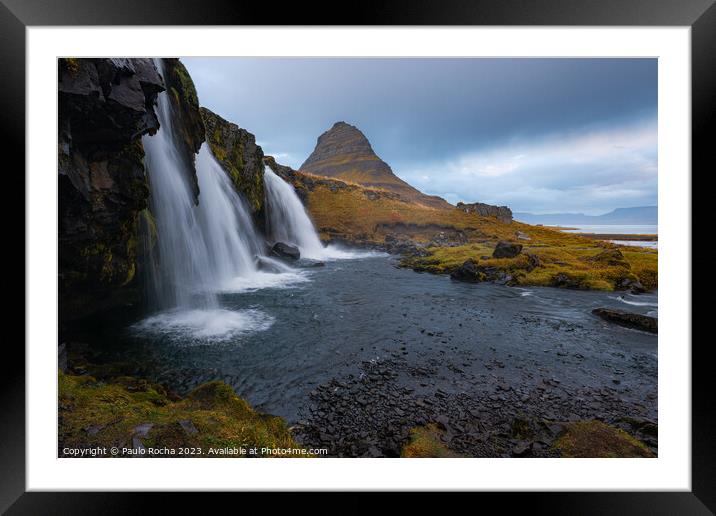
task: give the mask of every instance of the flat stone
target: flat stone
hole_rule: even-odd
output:
[[[195,426],[192,421],[188,420],[180,420],[179,423],[183,430],[188,434],[194,434],[198,433],[198,429]]]

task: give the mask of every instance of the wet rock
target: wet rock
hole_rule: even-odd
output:
[[[246,201],[252,213],[256,217],[264,206],[265,199],[264,182],[264,155],[261,146],[256,143],[256,139],[254,135],[236,124],[228,121],[203,106],[200,110],[206,129],[207,141],[217,161],[227,174],[234,187]]]
[[[513,258],[520,254],[523,246],[520,244],[515,244],[503,241],[499,241],[494,249],[492,257],[495,258]]]
[[[619,290],[630,290],[633,294],[638,294],[646,292],[646,288],[637,280],[627,277],[619,280],[615,283],[615,288]]]
[[[658,319],[653,317],[648,316],[617,309],[601,308],[596,308],[591,312],[604,320],[629,328],[636,329],[656,334],[658,331]]]
[[[60,318],[76,318],[141,299],[141,293],[131,285],[139,262],[137,246],[129,243],[138,241],[138,220],[147,203],[149,190],[144,163],[144,152],[141,136],[157,132],[159,124],[154,108],[158,94],[166,88],[151,59],[59,59],[58,68],[58,204],[59,265],[58,278]]]
[[[532,447],[532,443],[527,441],[519,441],[512,449],[512,454],[517,457],[524,456],[528,454]]]
[[[61,343],[58,348],[58,367],[63,373],[67,373],[68,369],[68,363],[67,347],[65,343]]]
[[[271,249],[271,253],[276,256],[280,258],[292,260],[298,260],[300,257],[300,251],[297,247],[281,242],[276,242]]]
[[[266,272],[275,273],[279,273],[284,271],[282,265],[270,259],[265,258],[260,256],[256,258],[256,265],[258,270]]]
[[[451,273],[450,277],[454,280],[458,281],[476,283],[484,280],[484,275],[478,268],[476,262],[471,259],[468,259],[457,269]]]
[[[180,420],[179,423],[182,429],[188,434],[194,434],[198,433],[198,430],[191,420]]]

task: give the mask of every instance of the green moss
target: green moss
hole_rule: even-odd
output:
[[[616,249],[611,247],[606,248],[599,242],[566,238],[562,241],[549,237],[541,243],[536,236],[518,257],[497,259],[491,257],[495,242],[474,243],[461,246],[428,248],[429,255],[424,257],[408,257],[401,260],[401,265],[420,271],[442,274],[448,274],[460,267],[466,260],[471,259],[482,266],[495,267],[512,275],[516,283],[522,285],[567,287],[579,289],[612,291],[624,280],[639,281],[648,289],[657,288],[657,254],[649,251]],[[539,259],[540,265],[532,268],[527,254],[533,254]]]
[[[139,212],[139,220],[142,228],[149,240],[150,247],[153,247],[157,241],[158,235],[156,220],[149,208],[145,208]]]
[[[182,400],[172,402],[162,387],[134,377],[118,377],[106,382],[101,382],[90,376],[71,376],[60,372],[58,380],[59,394],[59,434],[61,446],[78,447],[107,446],[130,447],[138,425],[151,425],[148,435],[143,441],[145,446],[188,447],[200,447],[206,450],[210,447],[300,448],[293,439],[284,421],[280,418],[256,412],[226,384],[217,381],[201,385]],[[196,428],[197,432],[188,432],[181,426],[188,421]]]
[[[428,424],[428,425],[411,429],[409,442],[403,446],[401,453],[401,457],[408,458],[443,458],[458,457],[460,456],[448,448],[444,443],[441,438],[444,432],[436,424]]]
[[[180,82],[184,100],[198,109],[199,103],[195,86],[188,72],[184,66],[179,60],[174,67],[174,71]]]
[[[559,451],[562,457],[571,458],[649,458],[654,456],[647,446],[624,431],[596,420],[569,423],[566,427],[566,431],[553,445],[555,449]]]

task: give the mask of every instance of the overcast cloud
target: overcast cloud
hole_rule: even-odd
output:
[[[391,166],[396,174],[426,193],[444,196],[449,202],[478,201],[509,205],[514,211],[603,213],[614,208],[657,204],[657,63],[655,59],[369,59],[187,58],[183,60],[196,84],[201,104],[254,133],[267,154],[272,154],[280,161],[297,169],[314,148],[317,137],[339,119],[358,126],[370,140],[376,153]]]

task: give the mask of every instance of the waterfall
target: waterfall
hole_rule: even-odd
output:
[[[196,158],[195,169],[199,187],[199,203],[195,203],[191,179],[194,170],[185,161],[177,144],[171,104],[166,92],[158,95],[157,108],[160,128],[154,136],[143,136],[145,161],[150,187],[150,208],[156,230],[156,243],[151,249],[149,269],[156,307],[161,311],[134,325],[134,330],[140,333],[160,334],[185,343],[195,341],[225,341],[244,333],[264,330],[271,326],[273,318],[257,309],[230,310],[220,306],[217,293],[227,290],[248,290],[259,285],[287,283],[304,280],[286,267],[265,256],[265,240],[257,233],[244,199],[235,191],[231,182],[204,142]],[[270,265],[274,273],[270,274],[259,270],[259,262]],[[157,68],[163,75],[163,61],[155,60]]]
[[[266,255],[266,240],[257,231],[246,203],[212,154],[207,143],[202,145],[196,158],[195,168],[199,189],[199,203],[195,202],[192,178],[195,169],[185,159],[177,143],[179,137],[174,125],[173,108],[167,93],[162,91],[158,96],[156,112],[161,126],[156,134],[142,136],[150,191],[149,203],[152,220],[146,216],[143,225],[153,230],[156,242],[150,249],[148,269],[156,307],[161,311],[132,326],[137,332],[159,334],[182,342],[230,340],[243,333],[266,330],[274,321],[273,317],[257,309],[229,309],[220,305],[219,294],[241,293],[266,288],[285,288],[308,280],[308,274]],[[298,246],[303,257],[316,259],[353,257],[351,253],[323,247],[308,215],[292,187],[267,169],[265,173],[267,226],[273,239]],[[160,74],[164,73],[162,59],[154,61]]]
[[[154,136],[144,135],[142,140],[145,151],[145,163],[150,185],[150,208],[156,222],[157,242],[151,257],[154,272],[152,279],[156,305],[161,308],[186,306],[215,307],[217,302],[209,287],[211,283],[210,254],[199,220],[199,211],[194,202],[193,191],[188,179],[191,174],[174,140],[172,109],[166,91],[158,95],[157,114],[161,127]],[[158,59],[156,63],[159,72],[163,73],[162,61]]]
[[[266,195],[266,219],[267,233],[273,242],[283,242],[298,247],[302,257],[316,260],[326,258],[326,251],[303,205],[292,186],[266,167],[264,173],[264,180]]]
[[[245,201],[234,189],[229,179],[210,151],[206,142],[202,145],[196,159],[196,173],[200,192],[198,205],[194,204],[193,192],[188,179],[192,173],[182,159],[176,144],[173,127],[172,107],[165,91],[158,95],[157,113],[161,126],[156,135],[142,137],[146,155],[145,161],[151,187],[150,206],[156,221],[158,239],[153,262],[156,266],[153,281],[158,308],[186,307],[199,308],[218,308],[216,293],[225,283],[237,277],[247,277],[257,272],[257,257],[263,254],[265,243],[256,231]],[[157,59],[157,67],[162,73],[162,63]]]

